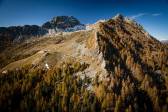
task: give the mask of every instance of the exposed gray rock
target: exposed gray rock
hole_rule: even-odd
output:
[[[55,17],[50,21],[47,22],[42,25],[43,28],[50,29],[55,29],[56,28],[61,29],[72,28],[76,26],[76,25],[80,25],[81,24],[79,20],[72,16],[58,16],[56,17]]]

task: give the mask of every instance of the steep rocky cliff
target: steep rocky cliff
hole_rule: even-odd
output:
[[[58,28],[59,29],[65,29],[71,27],[75,27],[73,26],[80,25],[81,24],[79,20],[72,16],[56,16],[58,17],[54,17],[52,20],[47,22],[42,25],[43,28],[50,29]]]

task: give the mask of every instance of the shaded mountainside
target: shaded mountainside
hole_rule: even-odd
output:
[[[30,38],[31,37],[37,36],[41,36],[47,33],[47,31],[36,25],[26,25],[24,26],[18,26],[4,27],[0,27],[0,50],[4,49],[12,44],[14,43],[12,42],[22,41]]]
[[[144,30],[142,26],[138,24],[134,21],[124,17],[120,14],[115,17],[103,22],[98,22],[89,26],[88,30],[83,30],[75,32],[66,32],[50,37],[44,36],[40,38],[30,39],[18,45],[6,48],[0,55],[1,68],[0,81],[0,111],[56,111],[60,112],[75,111],[87,112],[89,111],[96,112],[103,111],[122,112],[126,111],[131,112],[166,112],[168,109],[168,49],[167,45],[163,44],[151,36]]]
[[[18,26],[4,27],[0,27],[0,51],[13,44],[15,44],[12,42],[22,42],[30,38],[35,37],[40,37],[45,35],[49,33],[51,31],[49,30],[54,30],[54,32],[58,32],[66,30],[67,31],[71,31],[81,29],[77,27],[78,28],[72,29],[76,26],[82,25],[81,26],[83,29],[84,25],[81,24],[80,21],[72,16],[56,16],[58,17],[54,17],[52,20],[45,23],[41,26],[35,25],[30,25]]]

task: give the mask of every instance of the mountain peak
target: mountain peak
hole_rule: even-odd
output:
[[[76,18],[72,16],[56,16],[55,18],[54,16],[52,20],[47,22],[42,25],[43,28],[52,29],[58,28],[63,29],[70,28],[68,27],[73,27],[77,25],[80,25],[81,24],[79,20]]]
[[[114,15],[114,19],[123,20],[124,18],[124,16],[122,14],[118,13],[115,17]]]

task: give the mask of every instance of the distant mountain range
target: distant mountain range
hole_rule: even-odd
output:
[[[62,32],[71,32],[81,30],[85,30],[87,27],[87,25],[81,24],[81,22],[76,18],[72,16],[55,16],[57,17],[53,17],[50,21],[45,22],[42,26],[34,25],[15,26],[5,27],[0,27],[0,50],[3,50],[6,46],[10,46],[14,42],[20,42],[28,39],[34,37],[41,37],[45,35],[49,35],[52,36],[57,33]],[[168,43],[167,41],[163,41],[163,43]]]
[[[168,44],[168,40],[162,40],[161,42],[165,44]]]
[[[82,24],[81,24],[79,20],[72,16],[56,16],[58,17],[54,17],[52,20],[45,23],[41,26],[35,25],[30,25],[18,26],[4,27],[0,27],[0,49],[2,49],[6,46],[9,46],[13,42],[17,42],[22,41],[26,39],[28,39],[32,37],[40,37],[47,34],[52,34],[58,32],[67,32],[74,31],[78,30],[85,29],[85,26]]]

